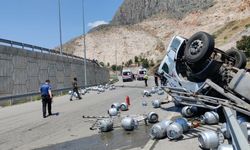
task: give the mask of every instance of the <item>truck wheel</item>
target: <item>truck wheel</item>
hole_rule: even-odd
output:
[[[230,58],[229,57],[229,61],[231,57],[232,59],[231,61],[233,66],[238,68],[240,69],[245,68],[247,61],[245,54],[241,51],[234,49],[229,49],[231,50],[227,50],[226,53]]]
[[[204,61],[205,60],[210,57],[214,49],[214,38],[209,34],[205,32],[197,32],[189,38],[184,52],[184,56],[187,62],[191,64]]]

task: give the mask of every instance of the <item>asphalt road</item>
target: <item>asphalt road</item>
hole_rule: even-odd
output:
[[[166,94],[162,95],[154,95],[151,97],[143,97],[142,93],[145,88],[143,80],[123,83],[119,82],[115,84],[120,85],[124,85],[124,87],[117,87],[116,90],[111,91],[107,90],[106,92],[99,94],[93,91],[84,95],[82,100],[77,100],[69,101],[69,95],[62,96],[53,98],[52,110],[55,115],[46,118],[42,118],[41,101],[37,101],[8,107],[0,108],[0,149],[6,150],[11,149],[25,150],[30,149],[81,149],[81,150],[88,149],[154,149],[158,150],[165,149],[179,149],[192,150],[199,149],[197,137],[198,132],[210,128],[215,131],[217,126],[202,127],[184,135],[183,139],[176,141],[171,141],[168,139],[164,139],[157,141],[149,139],[148,133],[151,125],[145,126],[142,122],[137,130],[131,132],[127,132],[118,127],[109,133],[99,133],[98,130],[88,130],[94,120],[89,120],[81,118],[84,115],[91,115],[102,116],[107,115],[107,111],[113,102],[125,102],[125,97],[129,95],[131,104],[128,111],[121,112],[121,116],[131,115],[146,114],[151,111],[156,112],[159,116],[159,120],[166,118],[170,119],[174,116],[178,116],[179,114],[178,109],[175,108],[172,103],[163,105],[161,109],[153,109],[150,102],[154,99],[166,100]],[[149,81],[149,89],[153,86],[152,77]],[[146,106],[142,106],[142,101],[145,101],[149,104]]]

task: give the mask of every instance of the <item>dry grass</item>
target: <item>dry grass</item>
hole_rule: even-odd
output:
[[[242,20],[232,21],[228,23],[214,33],[213,34],[214,38],[215,36],[215,42],[219,44],[223,44],[228,42],[228,40],[232,38],[235,34],[240,32],[244,30],[244,29],[249,27],[250,23],[250,17],[247,18]]]

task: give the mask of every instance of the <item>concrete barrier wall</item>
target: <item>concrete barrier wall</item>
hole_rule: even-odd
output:
[[[51,83],[53,89],[57,89],[66,88],[72,87],[72,81],[74,77],[78,77],[78,84],[83,87],[84,83],[84,64],[83,60],[52,54],[37,52],[16,48],[5,46],[0,45],[0,95],[10,95],[23,94],[31,92],[38,92],[40,84],[43,83],[46,79],[50,79]],[[97,84],[108,82],[109,78],[109,71],[105,68],[100,67],[95,63],[91,62],[87,62],[87,81],[88,85]]]

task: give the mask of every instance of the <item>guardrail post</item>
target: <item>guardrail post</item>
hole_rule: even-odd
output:
[[[9,101],[9,102],[10,107],[13,103],[13,101],[12,97]]]

